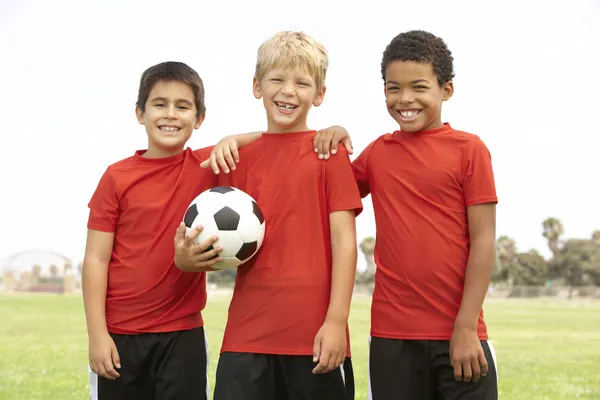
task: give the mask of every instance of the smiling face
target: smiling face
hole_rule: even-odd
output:
[[[398,61],[392,62],[387,66],[385,76],[385,91],[386,103],[389,114],[397,121],[403,131],[412,132],[439,128],[443,126],[441,118],[442,102],[450,99],[453,93],[453,85],[451,81],[440,86],[431,64],[411,61]]]
[[[318,106],[322,103],[325,92],[325,87],[318,88],[314,78],[302,68],[296,67],[292,68],[275,68],[268,70],[260,80],[255,77],[253,83],[253,92],[257,99],[262,98],[266,110],[269,133],[283,133],[307,131],[307,114],[312,106]]]
[[[174,81],[160,80],[153,85],[145,105],[145,112],[137,106],[136,113],[139,123],[145,126],[148,137],[148,150],[143,157],[156,158],[163,158],[172,156],[181,152],[194,129],[198,129],[204,120],[204,114],[198,117],[193,92],[190,86],[180,81]]]

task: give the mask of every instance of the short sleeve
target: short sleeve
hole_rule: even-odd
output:
[[[114,176],[112,176],[110,169],[107,169],[101,179],[88,205],[90,210],[87,228],[107,232],[114,232],[119,214],[119,205]]]
[[[496,203],[498,202],[491,159],[491,155],[488,149],[481,139],[477,138],[470,143],[467,152],[465,162],[463,188],[466,205],[467,207],[479,204],[490,203]]]
[[[338,153],[327,160],[323,161],[325,172],[325,184],[328,207],[328,214],[338,211],[347,211],[354,210],[357,217],[363,209],[360,195],[353,172],[349,157],[345,149],[340,145],[338,148]]]
[[[354,176],[359,189],[360,195],[363,198],[367,196],[371,192],[368,171],[368,160],[372,149],[376,141],[374,141],[365,148],[360,154],[352,163],[352,167]]]

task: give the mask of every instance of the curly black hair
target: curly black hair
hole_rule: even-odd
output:
[[[395,61],[411,61],[431,64],[436,75],[440,86],[446,83],[454,78],[453,61],[453,57],[445,42],[440,38],[428,32],[420,30],[414,30],[401,33],[394,38],[388,45],[383,53],[383,57],[381,65],[381,70],[384,83],[386,78],[386,69],[388,65]]]

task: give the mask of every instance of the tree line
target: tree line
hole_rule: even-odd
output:
[[[569,287],[569,298],[577,290],[582,291],[592,286],[600,287],[600,230],[594,231],[589,238],[564,238],[564,227],[560,220],[550,216],[542,222],[541,234],[547,241],[552,256],[548,259],[544,258],[537,250],[533,249],[523,252],[519,251],[515,240],[508,236],[502,236],[497,239],[497,256],[492,278],[492,285],[503,285],[509,287],[527,287],[531,293],[521,295],[539,295],[542,288],[563,287]],[[367,263],[367,269],[362,272],[357,272],[355,284],[373,286],[376,267],[374,260],[375,238],[370,236],[365,238],[360,242],[359,247]],[[216,284],[232,284],[235,279],[235,270],[227,270],[208,273],[208,282]]]

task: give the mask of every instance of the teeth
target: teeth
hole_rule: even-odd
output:
[[[279,108],[287,110],[292,110],[296,108],[296,106],[280,103],[276,103]]]
[[[400,113],[403,117],[407,118],[411,118],[417,115],[418,111],[400,111]]]
[[[170,132],[175,132],[179,130],[179,128],[175,127],[161,126],[160,129],[161,131]]]

